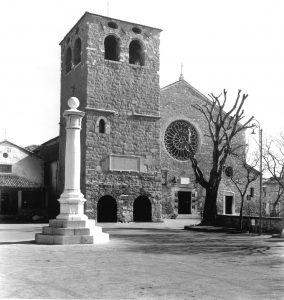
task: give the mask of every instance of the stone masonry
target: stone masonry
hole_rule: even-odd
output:
[[[89,217],[96,218],[97,214],[97,205],[102,196],[108,195],[115,199],[117,206],[117,221],[133,221],[133,203],[138,196],[146,196],[151,203],[152,213],[152,221],[158,221],[162,218],[161,199],[160,149],[159,137],[160,133],[159,76],[159,29],[144,26],[88,13],[85,13],[82,17],[61,42],[61,114],[66,108],[67,99],[73,95],[80,99],[80,110],[85,111],[86,115],[83,121],[81,134],[82,164],[81,189],[87,200],[85,207],[86,213]],[[130,63],[130,48],[133,41],[135,47],[140,49],[144,60],[142,65],[135,63]],[[60,131],[60,177],[63,178],[65,133],[62,127]],[[118,54],[118,60],[106,58],[106,45],[108,37],[115,42],[115,47],[111,44],[110,49]],[[80,62],[74,61],[78,39],[80,39]],[[66,63],[71,49],[72,59],[71,67]],[[101,124],[106,128],[100,133]],[[60,123],[64,125],[63,118]]]

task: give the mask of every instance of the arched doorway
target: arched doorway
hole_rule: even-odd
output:
[[[97,222],[117,222],[117,205],[116,200],[112,197],[107,195],[100,198],[97,205]]]
[[[147,196],[140,196],[139,197],[135,199],[133,206],[133,221],[136,222],[151,222],[152,220],[152,212],[151,203]]]

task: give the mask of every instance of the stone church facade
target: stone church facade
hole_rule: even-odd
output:
[[[86,113],[82,123],[81,140],[81,188],[87,200],[85,209],[88,216],[102,222],[161,221],[164,216],[173,217],[181,215],[196,215],[200,213],[204,192],[196,183],[187,152],[181,149],[180,145],[179,133],[185,130],[190,133],[189,139],[197,156],[202,160],[202,168],[209,171],[211,152],[210,140],[205,137],[206,125],[201,115],[193,109],[191,103],[210,101],[191,86],[181,77],[179,81],[161,89],[159,85],[159,57],[160,29],[105,17],[86,12],[61,42],[61,88],[59,168],[60,176],[59,185],[63,191],[64,174],[65,128],[63,112],[67,107],[67,100],[72,96],[76,96],[80,101],[80,109]],[[221,213],[233,214],[236,212],[237,194],[233,186],[222,183],[218,205]]]
[[[187,152],[179,149],[185,149],[182,145],[183,140],[179,133],[185,129],[191,135],[189,139],[194,151],[200,167],[204,174],[205,178],[209,178],[209,172],[212,165],[212,142],[210,137],[209,139],[208,125],[203,115],[192,106],[195,104],[207,104],[210,100],[184,80],[182,74],[179,80],[161,89],[160,106],[161,104],[161,129],[160,133],[161,153],[161,162],[163,205],[163,215],[173,216],[194,215],[202,213],[205,196],[205,191],[201,186],[196,183],[195,176]],[[238,214],[240,209],[240,197],[239,192],[225,172],[219,187],[217,203],[218,214]],[[259,197],[259,180],[251,183],[248,194],[253,188],[254,192],[250,206],[252,210],[255,206],[253,202]],[[243,168],[241,162],[231,157],[228,157],[225,168],[239,169]],[[239,145],[246,145],[245,133],[244,132],[237,137],[235,142]],[[246,214],[246,207],[243,208]],[[243,174],[246,174],[244,169]]]

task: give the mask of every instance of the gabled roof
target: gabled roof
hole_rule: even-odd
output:
[[[52,144],[59,143],[59,136],[57,136],[41,144],[39,147],[42,146],[48,146]]]
[[[259,175],[261,174],[260,171],[253,167],[247,163],[245,163],[245,168],[251,170],[255,173]]]
[[[22,177],[15,175],[10,174],[6,175],[0,175],[0,187],[11,188],[38,188],[42,187],[40,184],[36,183],[33,182],[23,177]]]
[[[34,151],[34,152],[46,162],[50,162],[55,161],[59,159],[59,136],[58,136],[54,138],[50,140],[49,140],[36,148]]]
[[[183,79],[179,79],[179,80],[160,89],[161,93],[166,90],[173,87],[177,87],[183,85],[188,87],[193,95],[194,95],[201,98],[201,99],[205,101],[209,104],[212,105],[212,100],[208,98],[199,91],[196,89],[185,80]],[[223,114],[226,114],[226,111],[224,110],[222,110]],[[237,124],[241,124],[240,122]],[[216,110],[216,107],[215,108]]]
[[[213,102],[209,99],[199,91],[191,85],[185,80],[183,79],[181,79],[164,87],[160,89],[161,91],[162,92],[170,88],[177,86],[184,85],[188,87],[193,95],[200,97],[204,100],[211,103]]]
[[[37,157],[38,158],[39,158],[38,155],[37,155],[33,152],[25,148],[15,144],[7,140],[3,140],[5,141],[1,141],[0,144],[0,145],[5,144],[7,144],[20,150],[29,155],[32,155]]]

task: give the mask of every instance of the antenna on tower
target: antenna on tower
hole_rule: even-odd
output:
[[[184,80],[183,71],[183,65],[181,62],[181,73],[179,79],[180,80]]]
[[[109,18],[109,1],[107,1],[107,15]]]

